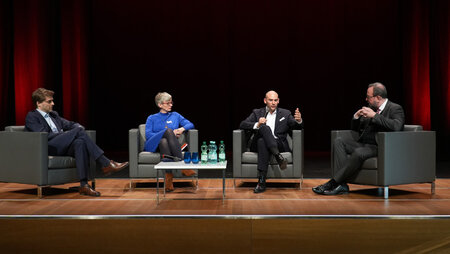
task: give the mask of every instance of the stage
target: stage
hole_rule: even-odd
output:
[[[29,185],[9,183],[0,183],[0,214],[4,216],[68,216],[91,215],[108,216],[113,215],[134,216],[138,215],[149,216],[177,215],[184,216],[213,215],[230,216],[253,216],[268,215],[281,216],[382,216],[403,215],[424,216],[444,216],[449,215],[450,207],[450,179],[436,179],[436,194],[432,196],[430,184],[414,184],[394,186],[390,189],[390,198],[386,201],[376,187],[360,185],[350,185],[350,193],[336,196],[324,196],[313,193],[310,188],[326,181],[326,179],[305,179],[301,190],[298,183],[291,180],[269,180],[267,192],[259,194],[254,194],[253,189],[257,182],[252,179],[248,180],[236,179],[236,189],[232,179],[226,179],[226,197],[222,205],[222,179],[199,179],[199,185],[196,191],[189,180],[180,180],[175,183],[175,192],[169,193],[157,206],[155,180],[139,180],[133,181],[133,190],[129,189],[130,179],[97,179],[97,190],[101,192],[103,196],[97,198],[78,195],[76,183],[43,188],[43,199],[37,199],[35,186]]]
[[[176,191],[169,194],[157,205],[155,180],[138,180],[133,183],[133,190],[129,189],[129,179],[97,179],[97,189],[103,194],[99,198],[80,196],[77,192],[75,183],[44,189],[42,199],[37,199],[35,186],[10,183],[0,183],[1,243],[4,249],[20,253],[79,253],[75,239],[84,239],[83,244],[89,252],[100,253],[204,253],[322,253],[328,251],[336,253],[447,253],[450,249],[450,179],[437,179],[435,196],[431,194],[430,184],[414,184],[391,187],[389,200],[385,200],[377,188],[359,185],[350,185],[351,193],[337,196],[318,196],[310,190],[327,179],[304,179],[301,190],[298,184],[289,180],[269,182],[266,193],[254,194],[252,190],[257,182],[250,180],[245,182],[237,180],[235,189],[233,179],[226,179],[226,198],[222,204],[222,179],[200,179],[198,189],[193,188],[190,180],[181,180],[175,183]]]

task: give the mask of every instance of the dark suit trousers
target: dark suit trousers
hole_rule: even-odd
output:
[[[369,158],[377,156],[378,149],[376,145],[360,143],[352,139],[346,139],[338,137],[334,142],[334,162],[335,172],[333,178],[337,183],[344,183],[356,175],[364,161]]]
[[[284,152],[284,147],[281,141],[273,136],[271,129],[266,125],[264,125],[259,128],[252,145],[251,151],[258,153],[258,164],[257,168],[259,172],[265,175],[267,174],[268,167],[270,159],[271,154],[272,154],[277,150],[280,152]]]
[[[70,145],[66,154],[75,158],[76,165],[80,181],[81,180],[88,179],[89,173],[90,158],[96,160],[100,158],[103,154],[103,150],[98,147],[90,138],[83,129],[79,128],[75,128],[65,133],[75,134],[75,138]]]

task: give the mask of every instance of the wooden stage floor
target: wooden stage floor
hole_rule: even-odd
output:
[[[269,181],[267,192],[255,195],[252,190],[257,182],[244,182],[237,180],[237,187],[233,188],[233,179],[226,179],[226,198],[222,204],[222,182],[218,179],[199,179],[199,189],[193,190],[190,182],[185,180],[175,183],[176,191],[168,194],[157,206],[155,182],[139,180],[135,182],[136,188],[129,191],[129,179],[98,179],[96,189],[102,193],[101,197],[89,197],[78,195],[76,188],[77,184],[62,185],[44,189],[42,199],[38,199],[36,195],[36,188],[30,185],[7,183],[0,183],[0,216],[74,216],[81,215],[124,216],[278,216],[370,216],[387,216],[398,215],[421,216],[450,216],[450,179],[437,179],[435,195],[431,195],[430,184],[415,184],[395,186],[391,188],[389,200],[384,200],[376,188],[370,186],[356,185],[350,185],[351,193],[337,196],[327,196],[317,195],[310,191],[312,187],[324,182],[327,179],[305,179],[301,191],[293,181],[277,182]]]
[[[218,179],[199,179],[199,189],[194,191],[189,181],[178,182],[176,192],[167,194],[167,198],[157,205],[155,183],[140,181],[136,184],[137,188],[129,191],[129,179],[98,179],[97,188],[103,195],[97,198],[81,196],[77,193],[76,184],[58,186],[44,190],[42,199],[37,199],[35,186],[7,183],[0,183],[0,250],[5,253],[78,253],[85,250],[94,253],[235,253],[378,253],[450,253],[450,179],[438,179],[436,183],[436,194],[431,196],[430,184],[417,184],[396,186],[391,189],[389,200],[384,200],[375,187],[352,185],[350,194],[336,196],[318,196],[310,190],[327,179],[305,179],[301,191],[292,183],[270,183],[267,192],[260,194],[253,194],[254,181],[243,183],[238,180],[238,188],[233,188],[233,180],[227,179],[226,200],[222,203],[222,182]]]

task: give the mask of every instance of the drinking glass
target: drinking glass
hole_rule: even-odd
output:
[[[189,152],[185,152],[184,157],[184,162],[188,164],[189,163],[191,162],[191,153]]]
[[[195,164],[199,163],[199,156],[198,152],[193,152],[191,158],[193,164]]]

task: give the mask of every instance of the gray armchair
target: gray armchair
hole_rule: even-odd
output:
[[[287,139],[292,152],[287,152],[281,153],[288,161],[287,169],[283,170],[280,169],[275,159],[273,157],[271,160],[268,171],[267,179],[299,179],[299,186],[300,190],[303,182],[304,156],[304,132],[301,130],[292,130],[292,136],[288,135]],[[253,152],[250,152],[247,146],[247,142],[249,138],[247,132],[243,130],[233,130],[233,172],[234,184],[236,187],[235,180],[239,178],[257,178],[257,153]]]
[[[5,130],[0,132],[0,182],[7,182],[37,185],[37,196],[42,199],[42,187],[70,183],[79,181],[75,162],[75,158],[68,156],[48,156],[48,150],[47,137],[48,133],[44,132],[30,132],[26,131],[24,126],[7,126]],[[90,161],[90,172],[89,179],[92,180],[92,187],[95,188],[95,169],[96,165],[95,161]],[[95,142],[96,138],[96,131],[86,131],[87,135]]]
[[[379,186],[384,188],[384,198],[387,199],[389,195],[389,186],[395,185],[417,183],[431,183],[431,192],[433,195],[435,191],[436,165],[436,140],[434,131],[424,131],[421,125],[405,125],[404,131],[392,132],[380,132],[377,134],[378,150],[378,156],[365,160],[359,173],[348,183]],[[331,167],[333,176],[336,169],[333,164],[333,142],[338,137],[358,139],[358,133],[350,130],[331,131]]]
[[[144,151],[144,147],[146,139],[145,134],[145,124],[140,124],[138,129],[129,129],[129,159],[130,189],[132,189],[132,183],[133,179],[146,178],[156,178],[156,171],[153,167],[160,162],[160,153],[156,153],[148,152]],[[198,130],[194,129],[191,129],[181,135],[179,138],[180,145],[185,142],[188,144],[188,151],[192,153],[193,152],[198,152]],[[177,170],[178,171],[174,171],[174,177],[181,177],[181,171]]]

